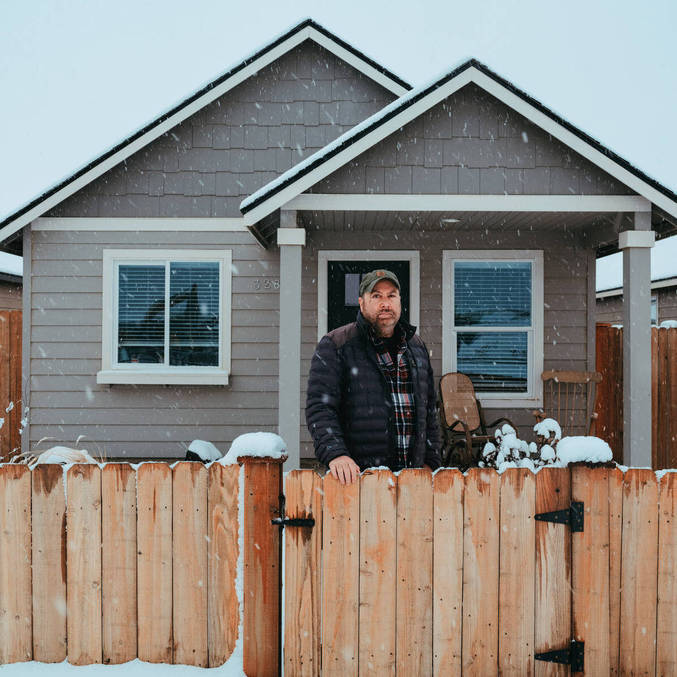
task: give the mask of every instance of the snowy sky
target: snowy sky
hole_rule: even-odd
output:
[[[345,0],[340,3],[270,0],[247,3],[201,0],[188,3],[177,0],[72,0],[68,2],[5,0],[0,11],[0,90],[4,94],[0,114],[3,159],[0,186],[0,218],[6,216],[223,72],[270,39],[309,16],[415,86],[440,74],[472,55],[674,191],[677,191],[677,138],[674,121],[677,104],[675,34],[677,30],[677,3],[671,0],[640,3],[635,0],[569,0],[566,4],[546,0],[463,2],[456,0],[372,0]]]

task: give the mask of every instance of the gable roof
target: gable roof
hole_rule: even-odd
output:
[[[249,228],[256,231],[255,224],[263,219],[301,193],[466,85],[472,82],[498,99],[632,189],[677,220],[677,195],[635,167],[612,151],[476,60],[470,59],[444,76],[431,83],[416,88],[407,93],[257,191],[243,201],[240,206],[241,212],[246,215]]]
[[[225,93],[306,40],[311,40],[346,62],[371,79],[398,96],[411,89],[411,85],[311,19],[306,19],[272,41],[202,88],[71,175],[10,215],[0,222],[0,243],[4,242],[24,226],[91,182],[113,167]]]

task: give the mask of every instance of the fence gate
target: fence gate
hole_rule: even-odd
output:
[[[493,470],[471,469],[465,476],[456,470],[391,472],[379,470],[363,474],[358,483],[344,488],[330,477],[320,478],[312,471],[294,471],[285,476],[283,661],[286,675],[460,675],[677,674],[677,528],[673,519],[677,492],[676,475],[666,475],[659,484],[652,471],[576,468],[544,470],[536,474],[517,468],[499,475]]]

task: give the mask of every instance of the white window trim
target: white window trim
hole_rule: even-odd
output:
[[[328,261],[360,261],[364,260],[383,261],[408,261],[410,273],[410,305],[409,320],[412,325],[418,326],[420,319],[420,253],[415,250],[381,250],[377,251],[363,250],[323,250],[318,252],[318,272],[317,276],[318,286],[318,342],[327,332],[328,309],[327,304],[328,282]]]
[[[232,250],[209,250],[104,249],[103,254],[102,333],[102,368],[97,374],[97,383],[112,384],[223,385],[228,385],[231,366],[232,259]],[[118,365],[116,356],[117,306],[118,295],[116,270],[119,263],[133,263],[168,261],[217,261],[220,265],[220,311],[219,324],[220,338],[219,355],[220,363],[218,367],[173,367],[145,364],[137,366]]]
[[[456,346],[456,332],[453,325],[454,311],[453,274],[453,262],[459,260],[506,261],[527,261],[532,263],[532,329],[528,333],[528,371],[527,378],[528,388],[526,393],[479,393],[480,400],[485,407],[509,407],[542,406],[542,394],[543,390],[541,376],[543,370],[544,340],[544,279],[543,252],[539,250],[444,250],[443,255],[443,265],[442,278],[443,288],[442,301],[443,305],[442,320],[442,359],[443,373],[455,372],[457,363]],[[500,330],[502,327],[492,327],[491,330]]]

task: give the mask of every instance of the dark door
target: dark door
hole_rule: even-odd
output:
[[[400,281],[402,302],[402,319],[409,322],[410,294],[409,284],[410,276],[410,261],[365,261],[328,261],[328,267],[327,332],[354,321],[359,309],[358,298],[360,281],[364,275],[374,269],[386,269],[394,272]]]

